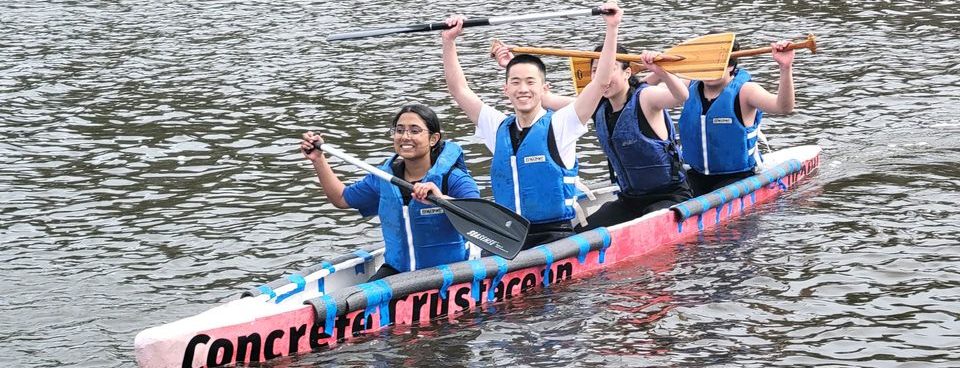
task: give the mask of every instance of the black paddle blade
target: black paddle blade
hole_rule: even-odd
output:
[[[507,259],[513,259],[521,250],[526,239],[530,224],[528,220],[508,209],[491,201],[477,198],[470,198],[466,199],[448,199],[445,208],[445,213],[452,224],[465,239],[485,250]]]

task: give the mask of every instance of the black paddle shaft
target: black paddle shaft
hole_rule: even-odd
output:
[[[545,13],[539,13],[523,15],[503,16],[484,18],[466,19],[463,23],[463,27],[468,27],[494,25],[523,21],[532,21],[551,18],[590,15],[610,14],[610,11],[605,11],[598,8],[573,10]],[[331,35],[327,37],[327,41],[333,41],[371,37],[391,34],[440,30],[444,30],[452,28],[444,22],[436,22],[434,23],[429,23],[409,25],[401,25],[383,28],[365,30],[336,34]]]

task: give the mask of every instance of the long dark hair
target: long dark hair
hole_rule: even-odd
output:
[[[628,80],[628,84],[630,88],[638,88],[641,83],[640,79],[635,75],[631,72],[631,76]],[[621,45],[617,45],[617,54],[627,54],[629,53],[627,49]],[[626,61],[620,61],[621,70],[626,70],[630,68],[630,62]],[[595,52],[602,52],[604,46],[601,44],[594,49]]]
[[[424,121],[430,135],[437,133],[441,134],[441,138],[438,143],[432,146],[430,156],[432,164],[439,155],[442,150],[444,143],[442,139],[442,134],[440,121],[436,113],[429,107],[425,105],[417,103],[412,103],[403,106],[400,110],[394,117],[391,123],[391,127],[395,128],[401,116],[405,113],[413,113],[419,116]]]

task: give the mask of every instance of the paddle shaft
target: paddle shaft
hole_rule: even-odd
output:
[[[410,183],[367,163],[356,158],[334,147],[327,144],[320,144],[315,148],[321,151],[329,153],[334,156],[338,157],[373,174],[379,178],[398,186],[411,192],[413,191],[413,185]],[[437,197],[432,194],[428,194],[428,199],[438,204],[438,202],[449,202],[442,198]]]
[[[804,42],[792,42],[787,45],[787,50],[793,50],[807,48],[814,54],[817,52],[816,45],[816,40],[814,34],[809,34]],[[764,47],[746,50],[735,51],[731,53],[731,58],[735,58],[759,55],[764,54],[771,53],[774,48],[767,46],[769,47]]]
[[[523,53],[545,55],[599,59],[600,52],[544,48],[516,47],[511,47],[510,51],[516,53]],[[806,48],[811,50],[811,52],[816,53],[816,44],[814,35],[810,34],[804,42],[793,42],[787,45],[787,50],[792,50]],[[731,58],[735,58],[759,55],[770,53],[773,49],[770,47],[763,47],[754,49],[734,51],[730,55]],[[616,54],[617,61],[638,62],[642,62],[641,56],[634,54]],[[661,54],[655,60],[655,62],[664,61],[680,61],[685,60],[683,56],[677,55]]]
[[[598,15],[606,13],[599,8],[594,8],[590,9],[585,9],[550,12],[511,16],[503,16],[483,18],[467,19],[463,21],[463,27],[467,27],[497,25],[508,23],[526,21],[533,21],[552,18],[567,17],[590,15]],[[428,23],[375,29],[352,32],[330,35],[327,40],[332,41],[370,37],[390,34],[416,32],[439,30],[444,30],[452,28],[444,22],[437,22],[433,23]]]
[[[380,178],[411,192],[413,191],[413,185],[406,181],[382,170],[358,159],[334,147],[327,144],[315,144],[315,148],[321,151],[329,153],[369,172]],[[445,210],[476,224],[483,224],[484,220],[465,210],[445,199],[428,193],[427,199]],[[489,230],[494,231],[503,236],[512,237],[511,235],[492,226]]]
[[[553,56],[574,57],[596,59],[600,58],[600,52],[544,48],[520,47],[512,47],[508,49],[513,53],[547,55]],[[618,54],[616,56],[616,60],[623,61],[639,62],[643,60],[640,55],[628,54]],[[684,60],[684,57],[677,55],[660,54],[655,58],[655,62],[662,61],[679,61]]]

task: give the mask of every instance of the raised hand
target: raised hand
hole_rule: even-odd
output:
[[[323,144],[324,142],[321,135],[319,133],[315,133],[311,131],[307,131],[302,135],[302,139],[300,145],[301,152],[303,153],[304,157],[312,161],[315,161],[323,157],[323,153],[315,149],[315,143]]]
[[[621,23],[623,11],[617,4],[616,2],[608,2],[598,6],[602,10],[609,11],[612,13],[607,15],[604,11],[603,19],[608,27],[617,27]]]
[[[466,18],[461,15],[452,15],[444,21],[448,26],[453,27],[441,32],[442,40],[446,42],[453,42],[459,36],[463,33],[463,22]]]
[[[795,51],[786,49],[790,45],[790,41],[785,40],[777,42],[771,44],[771,48],[773,48],[772,56],[777,63],[782,67],[786,67],[791,66],[795,55]]]
[[[653,73],[660,75],[666,74],[666,71],[660,66],[654,62],[657,57],[661,55],[661,52],[649,51],[643,51],[641,55],[642,62],[646,69]]]
[[[508,63],[514,56],[510,50],[510,46],[507,45],[498,40],[494,40],[491,49],[491,57],[495,59],[501,68],[505,68]]]

